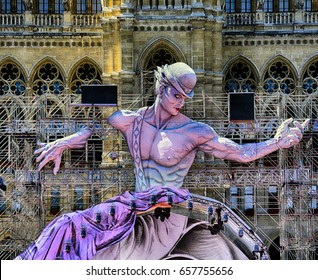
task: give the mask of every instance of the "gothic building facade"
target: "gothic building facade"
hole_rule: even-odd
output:
[[[125,189],[133,188],[132,162],[127,153],[125,141],[102,120],[115,109],[75,106],[81,102],[81,85],[116,84],[118,89],[118,107],[133,109],[153,104],[153,70],[158,66],[179,61],[189,64],[197,74],[198,80],[194,98],[185,105],[184,113],[193,119],[211,124],[218,133],[241,143],[256,142],[272,137],[278,124],[290,116],[300,121],[311,118],[311,122],[299,146],[287,151],[279,151],[250,164],[238,164],[209,157],[199,153],[184,185],[191,191],[213,197],[226,203],[248,222],[263,238],[273,259],[316,259],[318,254],[317,213],[317,190],[318,170],[317,151],[318,145],[317,120],[318,66],[317,44],[318,40],[318,4],[317,0],[74,0],[0,0],[0,131],[1,221],[0,254],[2,259],[12,258],[27,246],[52,218],[64,212],[83,209]],[[50,168],[37,172],[33,153],[38,141],[50,141],[69,134],[94,120],[97,132],[84,150],[67,152],[64,156],[60,173],[54,177]],[[254,115],[253,119],[231,120],[231,111],[241,111],[240,105],[230,108],[229,100],[233,94],[239,94],[243,102],[252,93],[254,105],[248,108]]]

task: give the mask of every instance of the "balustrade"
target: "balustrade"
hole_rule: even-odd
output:
[[[88,15],[83,14],[79,15],[75,15],[73,16],[73,20],[72,24],[78,26],[95,26],[99,24],[100,24],[100,22],[101,16],[97,14],[92,15]]]
[[[316,12],[305,12],[304,15],[304,22],[307,24],[317,24],[318,22],[318,13]]]
[[[148,9],[157,10],[174,9],[181,8],[185,8],[190,6],[190,0],[137,0],[137,7],[135,8],[142,10],[150,10]]]
[[[22,26],[24,23],[24,15],[22,14],[0,14],[0,25],[5,26]]]
[[[37,26],[62,26],[63,24],[63,15],[61,14],[35,14],[32,19],[32,23]]]
[[[226,19],[227,26],[228,25],[232,25],[230,26],[237,25],[251,25],[255,24],[255,17],[253,13],[237,13],[233,14],[227,14]]]
[[[294,13],[290,12],[285,12],[287,13],[265,13],[265,15],[264,19],[265,19],[264,23],[267,24],[275,24],[279,25],[286,24],[290,24],[294,23]]]
[[[272,25],[290,25],[302,23],[305,24],[314,25],[318,24],[318,12],[303,11],[291,12],[269,13],[270,12],[256,11],[258,12],[244,13],[224,13],[225,22],[225,26],[249,26],[257,24]],[[124,3],[127,4],[131,4],[133,8],[137,11],[176,10],[190,9],[196,1],[186,0],[136,0],[134,1],[130,0],[135,3]],[[64,22],[64,14],[32,14],[32,24],[36,26],[63,26]],[[71,15],[72,23],[70,24],[77,26],[95,26],[99,25],[103,14],[75,14]],[[10,27],[11,26],[22,26],[27,23],[26,14],[0,14],[0,26]]]

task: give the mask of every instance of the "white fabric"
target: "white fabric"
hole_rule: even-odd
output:
[[[138,217],[133,232],[125,239],[109,248],[98,250],[93,259],[98,260],[121,260],[125,259],[136,260],[175,259],[210,259],[219,260],[248,259],[230,240],[221,233],[215,235],[211,235],[206,223],[189,220],[188,217],[173,213],[171,213],[170,217],[162,222],[151,214]]]

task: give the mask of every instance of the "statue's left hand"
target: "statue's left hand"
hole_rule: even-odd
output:
[[[297,122],[299,121],[293,121],[293,118],[288,118],[290,119],[285,120],[278,128],[276,133],[274,137],[274,139],[276,139],[278,147],[281,148],[289,148],[299,143],[301,140],[303,136],[304,130],[309,123],[311,119],[307,119],[302,123]],[[290,124],[292,123],[294,124],[291,128]]]

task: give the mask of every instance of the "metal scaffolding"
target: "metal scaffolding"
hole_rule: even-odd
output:
[[[105,122],[105,118],[113,112],[114,108],[78,106],[78,98],[68,94],[60,94],[58,99],[52,99],[48,94],[40,98],[21,97],[9,96],[1,100],[0,155],[0,175],[6,186],[6,190],[1,192],[0,230],[1,234],[0,253],[1,259],[12,259],[36,238],[45,226],[55,217],[63,213],[87,208],[128,189],[133,190],[134,184],[133,163],[128,151],[125,139]],[[185,108],[185,114],[195,119],[209,124],[221,135],[241,143],[260,142],[273,136],[279,123],[290,116],[302,121],[308,117],[313,118],[310,126],[306,129],[303,141],[297,147],[273,153],[252,163],[240,164],[215,158],[199,152],[183,186],[192,192],[219,200],[227,205],[249,224],[263,239],[268,246],[273,246],[283,259],[317,259],[317,177],[318,165],[317,156],[318,142],[317,115],[313,104],[316,97],[290,96],[278,96],[274,98],[258,93],[255,103],[256,121],[251,123],[233,123],[228,120],[228,95],[222,94],[209,101],[209,108],[216,113],[217,118],[210,118],[204,113],[207,106],[204,91]],[[36,171],[36,163],[33,153],[37,146],[37,141],[50,142],[75,132],[88,125],[94,126],[94,135],[89,139],[86,148],[64,152],[60,172],[55,176],[50,165],[40,172]],[[125,108],[137,109],[141,104],[142,97],[135,97],[131,103],[131,96],[121,96],[122,104],[130,103]],[[281,237],[278,243],[273,239],[277,236]]]

